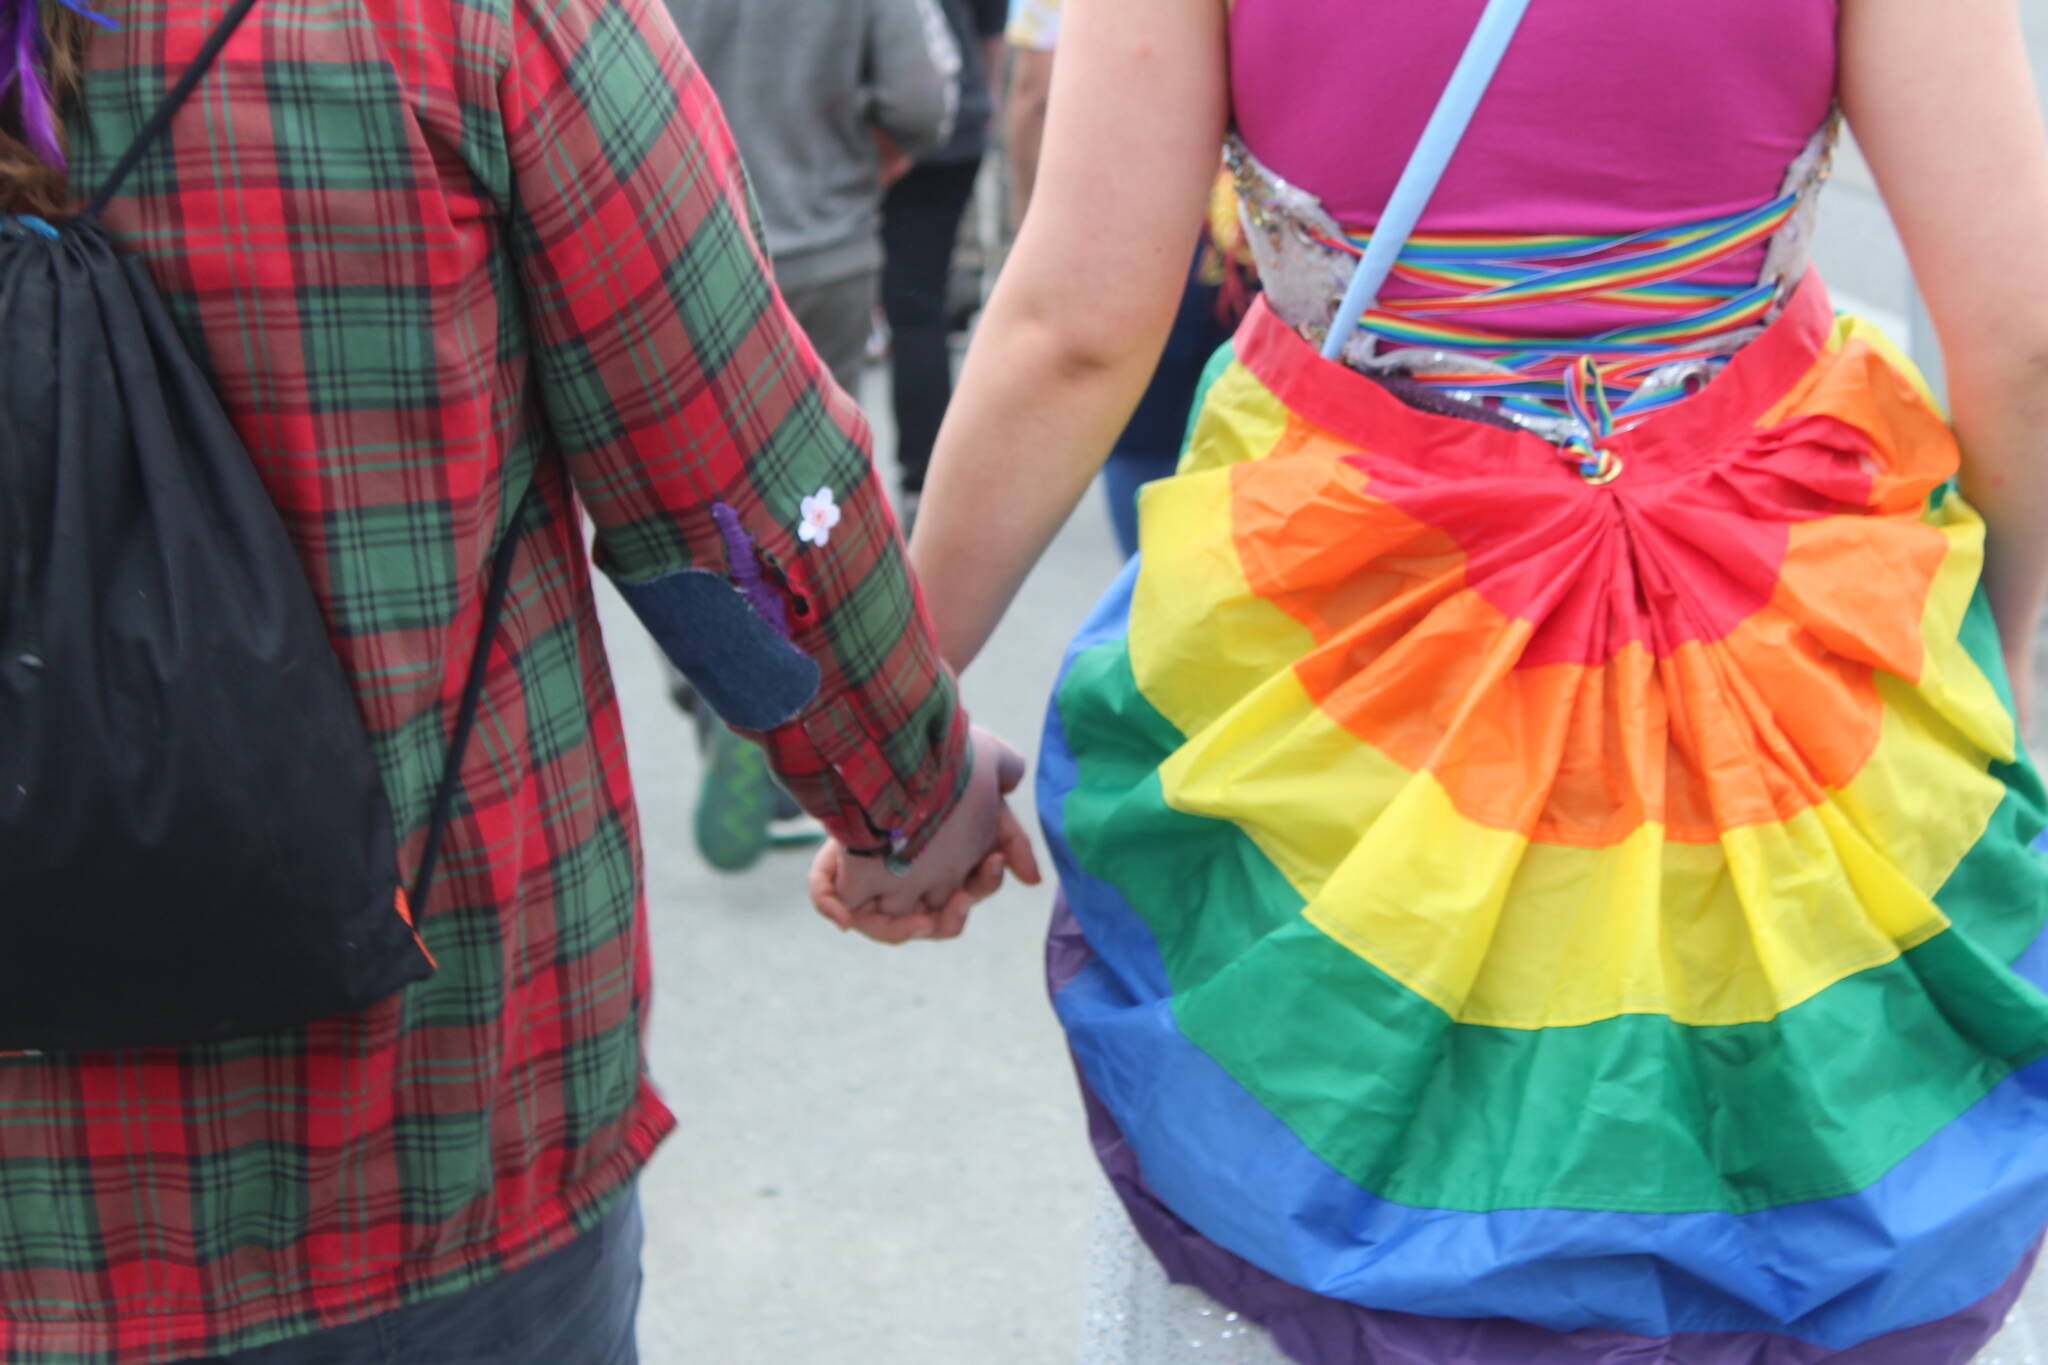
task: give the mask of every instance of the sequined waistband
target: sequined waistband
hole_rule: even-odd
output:
[[[1346,363],[1371,375],[1400,378],[1593,455],[1603,437],[1689,395],[1774,318],[1806,271],[1819,194],[1830,168],[1839,122],[1831,117],[1791,167],[1778,197],[1741,213],[1621,236],[1416,236],[1404,248],[1394,276],[1418,287],[1413,296],[1382,302],[1370,310],[1343,355]],[[1368,234],[1350,233],[1330,216],[1316,197],[1273,173],[1234,135],[1225,154],[1236,181],[1247,236],[1271,309],[1312,344],[1321,345]],[[1512,309],[1580,302],[1625,307],[1645,315],[1644,323],[1581,336],[1532,337],[1488,329],[1486,321]],[[1765,265],[1753,285],[1702,284],[1697,274],[1763,242]]]

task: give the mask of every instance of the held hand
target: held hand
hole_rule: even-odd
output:
[[[973,735],[973,766],[967,793],[931,843],[905,876],[892,875],[878,859],[851,857],[837,844],[827,844],[814,864],[809,882],[815,906],[843,929],[853,928],[885,942],[898,943],[914,938],[951,938],[961,933],[968,909],[1000,888],[1006,867],[1030,886],[1042,880],[1027,831],[1003,798],[1020,784],[1026,768],[1022,756],[994,735],[976,726]]]
[[[992,851],[1011,852],[1014,845],[1021,844],[1024,859],[1032,858],[1021,826],[1009,812],[1004,797],[1020,784],[1026,768],[1022,755],[992,733],[976,725],[971,733],[971,775],[961,801],[906,874],[892,875],[879,859],[849,858],[842,866],[837,888],[846,906],[871,907],[891,916],[937,910],[964,885]]]
[[[873,860],[852,858],[837,842],[828,842],[815,859],[808,883],[814,905],[820,913],[844,930],[856,931],[872,940],[893,946],[916,940],[943,940],[960,936],[973,906],[999,891],[1004,879],[1005,854],[991,852],[962,885],[936,909],[921,908],[914,913],[890,914],[880,910],[875,900],[859,906],[848,906],[836,886],[847,864]]]

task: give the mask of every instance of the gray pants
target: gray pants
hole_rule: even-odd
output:
[[[782,289],[786,302],[812,344],[841,387],[855,394],[866,363],[866,348],[879,296],[879,273],[870,271],[845,279]]]

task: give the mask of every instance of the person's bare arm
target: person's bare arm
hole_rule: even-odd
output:
[[[1014,49],[1006,115],[1006,142],[1011,178],[1012,227],[1021,226],[1036,180],[1048,108],[1054,51],[1020,47]]]
[[[978,45],[983,74],[988,82],[989,93],[999,109],[1005,68],[1006,36],[1010,18],[1010,0],[969,0],[966,7],[973,39]]]
[[[2048,250],[2048,148],[2016,7],[2008,0],[1847,0],[1842,23],[1842,101],[1900,232],[1942,342],[1950,383],[1953,420],[1964,451],[1963,486],[1989,524],[1986,590],[2023,703],[2031,693],[2030,662],[2043,595],[2048,593]]]
[[[991,299],[940,436],[916,529],[913,552],[948,661],[961,668],[979,651],[1023,579],[1098,471],[1154,371],[1182,291],[1189,257],[1204,216],[1227,118],[1224,0],[1069,0],[1035,204]]]
[[[1007,45],[1001,33],[981,39],[981,54],[983,74],[987,82],[992,108],[999,116],[1004,107],[1004,82]]]

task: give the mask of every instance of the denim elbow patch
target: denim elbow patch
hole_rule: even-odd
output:
[[[760,616],[744,595],[721,575],[694,568],[644,582],[617,584],[622,595],[672,662],[726,723],[740,730],[766,731],[792,720],[816,696],[822,679],[818,665]]]

